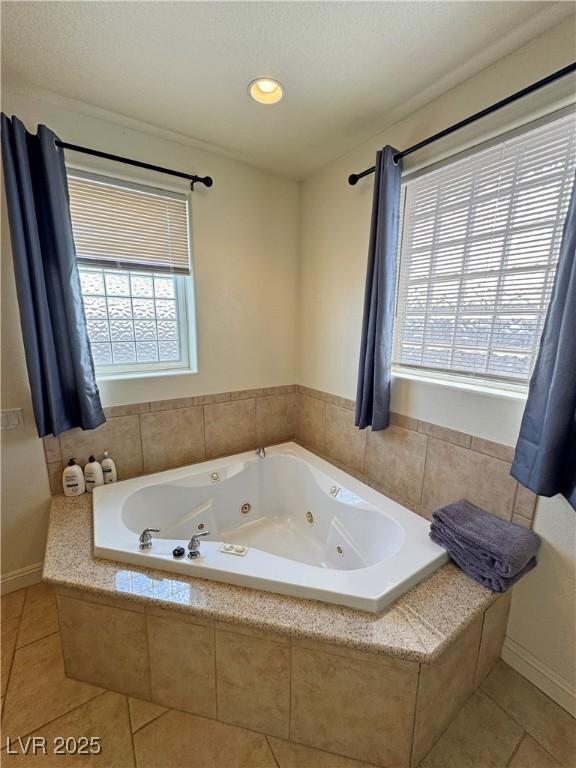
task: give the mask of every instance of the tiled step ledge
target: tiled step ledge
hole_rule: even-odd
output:
[[[287,635],[294,639],[316,641],[355,650],[429,664],[495,602],[497,596],[474,581],[453,565],[448,564],[400,598],[382,614],[370,614],[342,607],[194,578],[94,558],[92,552],[92,522],[91,499],[88,495],[77,498],[54,497],[52,501],[43,577],[58,588],[79,591],[91,602],[112,601],[115,606],[142,604],[148,609],[160,608],[206,620],[221,621],[251,629]]]

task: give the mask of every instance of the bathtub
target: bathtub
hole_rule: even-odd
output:
[[[251,452],[99,487],[93,492],[94,556],[140,566],[331,603],[379,613],[397,597],[447,562],[447,552],[429,539],[429,522],[296,444],[288,443],[267,449],[264,459]],[[193,534],[207,531],[211,534],[200,538],[200,557],[188,559],[187,544]],[[139,549],[139,536],[145,528],[160,528],[148,550]],[[172,551],[179,546],[187,549],[184,557],[176,558]]]

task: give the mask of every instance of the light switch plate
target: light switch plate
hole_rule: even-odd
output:
[[[5,409],[0,411],[0,429],[3,431],[15,430],[23,428],[24,424],[23,413],[22,409]]]

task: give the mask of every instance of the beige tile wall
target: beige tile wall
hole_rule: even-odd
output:
[[[260,631],[150,606],[142,606],[117,598],[99,598],[76,590],[58,589],[57,600],[64,660],[67,676],[169,707],[203,716],[387,768],[408,768],[418,762],[432,747],[499,656],[507,616],[508,596],[501,597],[458,636],[431,666],[343,647]]]
[[[46,459],[53,493],[61,493],[61,474],[64,463],[72,455],[83,465],[92,451],[100,456],[107,448],[116,460],[120,479],[171,468],[293,439],[428,519],[439,506],[464,497],[502,518],[527,526],[531,526],[537,496],[517,483],[509,474],[514,448],[397,414],[392,414],[391,427],[381,432],[354,428],[354,401],[301,386],[287,386],[160,401],[108,408],[106,424],[94,431],[71,430],[58,438],[44,438]]]
[[[447,503],[464,498],[507,520],[530,526],[534,513],[537,496],[520,485],[509,475],[514,448],[397,414],[392,414],[391,426],[384,431],[358,430],[354,425],[354,402],[298,385],[298,412],[296,422],[296,441],[329,460],[378,490],[429,519],[434,510]]]
[[[44,439],[44,447],[52,494],[62,494],[61,472],[69,458],[74,456],[79,464],[84,465],[92,452],[100,459],[104,450],[109,450],[116,464],[119,480],[185,465],[254,448],[258,445],[269,445],[293,439],[296,428],[297,391],[295,385],[133,404],[106,408],[107,422],[96,430],[84,431],[77,429],[64,433],[58,438],[51,436]]]

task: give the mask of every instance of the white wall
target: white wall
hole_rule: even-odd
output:
[[[521,48],[313,175],[303,183],[301,200],[300,383],[352,399],[355,395],[373,181],[371,176],[350,188],[347,176],[373,165],[376,151],[386,143],[402,149],[573,61],[574,55],[575,25],[572,18]],[[508,650],[508,659],[538,684],[548,680],[548,692],[566,707],[576,687],[573,652],[576,645],[576,626],[574,614],[576,513],[560,500],[539,500],[536,528],[543,540],[539,568],[516,589],[506,645],[523,653],[523,660]],[[488,394],[471,385],[457,387],[416,378],[395,376],[392,388],[392,407],[395,411],[504,443],[515,444],[523,410],[524,396],[495,390]],[[570,77],[475,125],[407,159],[407,171],[472,145],[575,100],[574,77]]]
[[[296,383],[297,368],[297,323],[299,190],[298,183],[253,168],[229,158],[186,143],[171,141],[119,123],[82,113],[58,99],[46,100],[3,90],[2,109],[23,119],[30,131],[43,122],[66,141],[178,169],[213,176],[215,184],[209,191],[198,185],[193,197],[193,238],[199,373],[100,382],[103,405],[109,405]],[[49,493],[41,441],[36,439],[16,300],[9,235],[3,201],[2,258],[2,408],[24,407],[26,429],[2,434],[3,457],[2,474],[2,575],[42,561]],[[83,166],[174,186],[173,179],[76,155]]]

